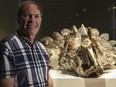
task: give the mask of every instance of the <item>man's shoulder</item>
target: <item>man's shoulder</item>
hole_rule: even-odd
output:
[[[16,35],[15,34],[11,34],[13,35],[10,35],[4,38],[0,41],[0,44],[4,44],[13,40]]]
[[[37,41],[38,45],[42,48],[44,49],[45,48],[43,44],[39,41]]]

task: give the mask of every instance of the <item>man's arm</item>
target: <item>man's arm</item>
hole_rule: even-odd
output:
[[[49,73],[48,80],[48,87],[54,87],[53,84],[52,78],[51,77]]]
[[[9,78],[7,79],[0,79],[0,87],[14,87],[14,78]]]

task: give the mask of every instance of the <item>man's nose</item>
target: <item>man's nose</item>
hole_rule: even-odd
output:
[[[35,15],[34,17],[33,15],[29,17],[29,21],[32,22],[34,22],[36,20]]]

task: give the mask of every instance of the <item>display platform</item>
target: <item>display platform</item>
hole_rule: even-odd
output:
[[[84,78],[71,75],[66,74],[62,74],[62,71],[58,70],[50,70],[50,72],[49,72],[53,80],[54,87],[116,87],[116,69],[112,70],[108,70],[104,72],[107,72],[99,77],[95,78]]]

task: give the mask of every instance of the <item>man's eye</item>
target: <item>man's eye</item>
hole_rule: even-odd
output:
[[[21,15],[24,17],[28,17],[30,15],[26,14]]]
[[[40,15],[36,15],[35,18],[41,18],[41,16]]]

